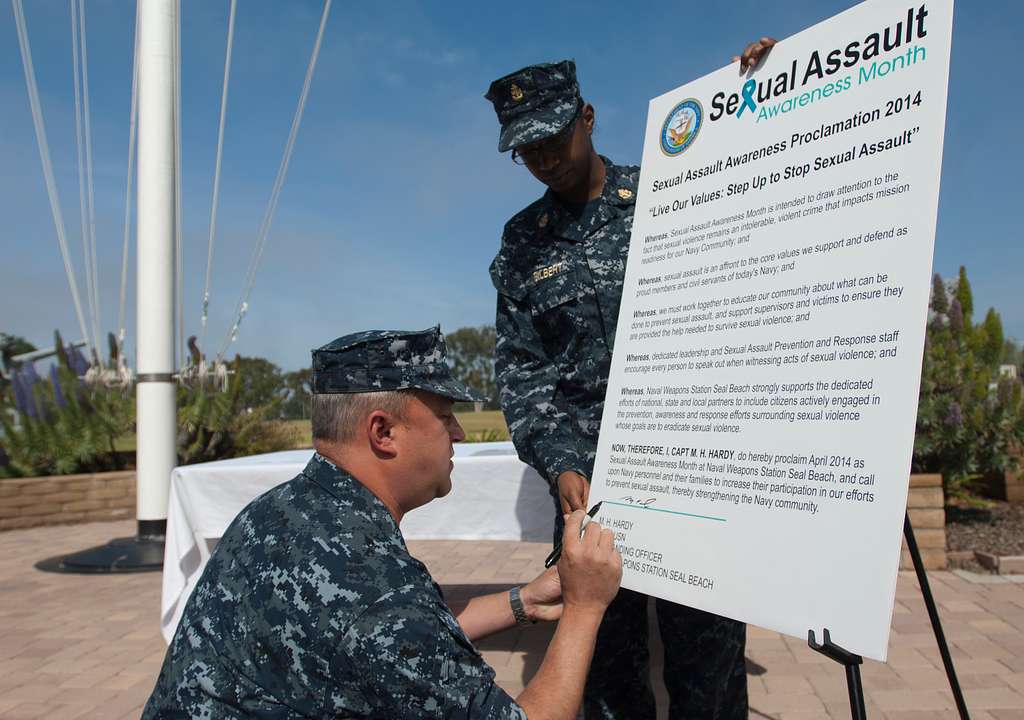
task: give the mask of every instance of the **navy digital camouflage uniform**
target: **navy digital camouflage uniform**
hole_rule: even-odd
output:
[[[300,475],[257,498],[240,513],[220,540],[186,607],[142,720],[177,718],[275,718],[474,718],[526,720],[523,711],[494,682],[494,674],[463,632],[425,566],[410,555],[395,520],[382,502],[347,471],[316,453]],[[342,338],[314,352],[314,387],[325,393],[418,388],[466,401],[480,398],[452,378],[444,362],[444,348],[437,329],[418,333],[364,333]]]
[[[498,293],[496,319],[496,368],[501,404],[519,456],[548,480],[555,505],[555,538],[561,537],[562,516],[556,483],[559,473],[572,470],[591,477],[619,311],[639,173],[637,166],[619,166],[602,157],[607,175],[601,197],[581,207],[567,206],[551,190],[512,218],[505,226],[500,249],[489,270]],[[670,696],[670,718],[747,718],[744,624],[658,599],[657,617],[666,650],[665,680]],[[655,718],[654,696],[648,679],[647,596],[623,589],[609,607],[600,630],[584,697],[586,718]],[[502,127],[499,151],[547,138],[568,126],[582,105],[572,61],[529,67],[495,81],[485,97],[493,102]]]

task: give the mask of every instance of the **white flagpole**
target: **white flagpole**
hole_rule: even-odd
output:
[[[178,21],[177,0],[146,0],[139,4],[138,192],[137,313],[137,513],[140,537],[163,536],[166,526],[170,474],[176,463],[176,381],[174,377],[175,203],[174,95],[173,76],[175,27]]]

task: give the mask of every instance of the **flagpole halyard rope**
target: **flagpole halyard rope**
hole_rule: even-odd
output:
[[[29,99],[30,107],[49,201],[63,263],[81,334],[87,344],[87,350],[92,350],[84,316],[79,292],[67,244],[66,232],[51,160],[36,82],[30,47],[21,0],[12,0],[12,6]]]
[[[236,309],[236,318],[220,351],[217,356],[217,363],[222,360],[230,345],[236,338],[241,323],[248,309],[248,302],[255,280],[256,272],[264,250],[268,233],[275,213],[289,165],[317,61],[331,5],[331,0],[325,0],[322,16],[302,89],[280,166],[271,193],[267,208],[260,226],[252,257],[249,264],[246,284]]]

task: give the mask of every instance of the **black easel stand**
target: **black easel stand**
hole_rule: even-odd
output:
[[[905,514],[904,535],[911,557],[950,685],[961,720],[969,720],[969,715],[962,691],[958,680],[923,564],[908,513]],[[808,645],[814,650],[845,666],[851,707],[852,720],[865,720],[866,712],[859,667],[863,659],[832,643],[828,629],[823,629],[823,644],[816,644],[814,630],[808,630]]]
[[[930,588],[908,513],[905,514],[904,535],[913,563],[944,666],[961,720],[969,720],[968,711],[949,651],[935,603]]]
[[[860,666],[863,661],[861,656],[852,653],[832,643],[828,629],[823,629],[823,642],[819,645],[815,640],[814,630],[808,630],[808,644],[810,648],[845,666],[852,720],[866,720],[866,711],[860,672]]]

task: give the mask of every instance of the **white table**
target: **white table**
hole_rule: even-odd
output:
[[[162,591],[161,630],[168,643],[172,637],[185,605],[206,564],[210,552],[236,515],[255,497],[299,474],[312,455],[312,450],[296,450],[179,467],[172,472],[169,502]],[[401,531],[406,539],[512,540],[551,541],[553,505],[545,483],[530,466],[520,462],[510,442],[489,443],[455,444],[452,493],[410,513],[402,521]]]

